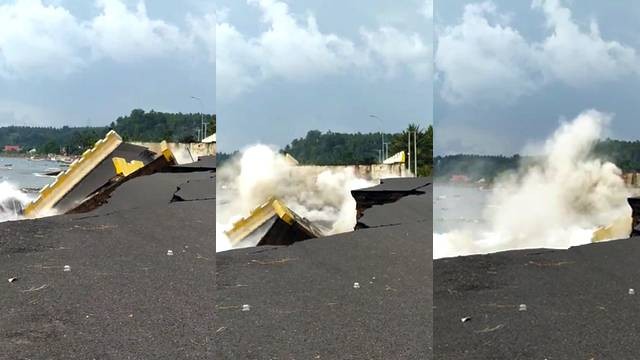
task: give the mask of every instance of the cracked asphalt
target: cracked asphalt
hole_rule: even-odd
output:
[[[89,213],[57,216],[39,219],[0,223],[0,232],[0,286],[0,359],[213,359],[214,315],[212,301],[215,290],[215,173],[195,168],[189,173],[160,173],[131,180],[115,191],[108,204]],[[183,190],[190,201],[174,198]],[[14,277],[18,280],[10,283],[7,279]],[[71,271],[63,271],[67,264]]]
[[[425,186],[422,198],[372,207],[364,212],[372,211],[396,220],[379,223],[373,228],[295,243],[290,246],[239,249],[216,254],[216,359],[432,359],[432,312],[431,261],[432,257],[431,186]],[[408,203],[415,207],[405,219],[397,211]],[[249,305],[249,311],[242,311],[244,305]],[[391,180],[386,186],[394,188]]]

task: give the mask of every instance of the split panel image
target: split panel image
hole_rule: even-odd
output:
[[[321,1],[221,1],[217,20],[216,77],[218,129],[217,166],[215,337],[216,357],[223,359],[429,359],[432,352],[431,310],[432,194],[432,21],[423,1],[383,2],[354,1],[338,6]]]
[[[215,291],[215,101],[215,9],[202,1],[187,2],[73,1],[42,1],[0,0],[0,275],[0,359],[213,359],[213,295]]]
[[[638,342],[638,255],[638,158],[640,63],[638,42],[640,5],[632,1],[615,2],[542,0],[518,2],[497,0],[486,2],[460,1],[435,1],[436,32],[434,98],[434,119],[436,130],[435,158],[433,270],[434,308],[434,359],[633,359],[640,354]]]

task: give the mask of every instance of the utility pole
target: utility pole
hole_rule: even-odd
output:
[[[201,142],[206,136],[206,124],[204,120],[204,107],[201,98],[195,96],[191,96],[192,99],[196,100],[200,103],[201,111],[200,116],[201,114],[201,121],[199,133],[200,134],[198,140],[199,141]]]
[[[419,176],[418,175],[417,156],[417,131],[418,130],[414,131],[414,165],[415,177]]]
[[[370,114],[369,117],[376,118],[380,122],[381,142],[381,154],[382,154],[380,163],[383,163],[385,151],[385,144],[384,137],[384,133],[382,129],[382,119],[376,115],[374,114]]]
[[[408,137],[407,149],[408,149],[407,155],[408,169],[409,173],[411,173],[411,132],[407,131]]]

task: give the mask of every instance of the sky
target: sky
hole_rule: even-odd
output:
[[[373,1],[365,0],[337,1],[315,0],[221,0],[216,2],[216,76],[218,131],[218,151],[231,152],[259,142],[282,147],[311,130],[342,132],[394,132],[403,130],[410,122],[426,126],[432,123],[433,85],[433,6],[431,1],[419,0],[394,1],[390,0]]]
[[[206,0],[164,1],[110,0],[0,0],[0,126],[15,125],[44,126],[104,126],[135,108],[173,112],[215,112],[215,18],[216,10],[211,2]],[[201,97],[202,103],[190,97]]]
[[[640,100],[640,21],[640,2],[629,0],[610,2],[591,0],[544,0],[522,1],[497,0],[476,2],[449,0],[436,2],[434,8],[434,115],[435,153],[440,155],[453,153],[510,154],[521,152],[531,143],[538,143],[551,134],[561,121],[573,119],[584,110],[594,109],[615,115],[605,136],[628,140],[640,138]]]

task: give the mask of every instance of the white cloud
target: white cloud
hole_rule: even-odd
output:
[[[262,72],[267,76],[280,76],[290,80],[301,79],[337,72],[361,60],[352,42],[332,34],[325,34],[320,32],[314,16],[308,15],[304,24],[299,24],[289,12],[288,6],[284,3],[273,0],[250,0],[250,3],[256,4],[262,12],[262,21],[270,27],[253,42],[262,59],[259,60]]]
[[[596,21],[591,21],[589,32],[583,32],[573,20],[571,12],[568,8],[562,7],[558,0],[534,0],[532,7],[543,10],[547,21],[547,26],[552,33],[540,44],[534,45],[543,58],[546,69],[552,76],[572,86],[581,86],[591,83],[617,79],[628,74],[637,73],[640,68],[640,62],[635,50],[631,47],[623,45],[615,41],[607,41],[602,38]]]
[[[153,20],[148,17],[145,2],[139,2],[133,12],[120,0],[98,0],[97,4],[101,12],[98,16],[92,19],[90,23],[85,25],[92,38],[92,47],[98,57],[109,57],[117,61],[126,62],[146,57],[162,56],[173,51],[182,50],[188,46],[188,36],[177,27],[160,20]]]
[[[21,77],[27,75],[55,74],[62,76],[72,72],[86,64],[83,54],[89,43],[89,38],[80,23],[64,8],[53,6],[45,6],[38,0],[19,0],[13,4],[0,5],[0,77]]]
[[[383,27],[372,32],[362,28],[361,33],[367,48],[373,55],[378,56],[387,67],[389,75],[392,76],[406,65],[414,74],[418,79],[428,79],[432,72],[432,56],[431,47],[425,44],[422,39],[418,34],[406,34],[392,27]]]
[[[433,19],[433,15],[434,9],[433,10],[434,5],[433,0],[424,0],[421,10],[422,15],[424,16],[428,19]]]
[[[216,92],[217,98],[224,100],[229,98],[233,98],[252,88],[263,75],[256,73],[256,63],[259,50],[251,44],[232,26],[226,23],[216,24]]]
[[[495,6],[489,2],[478,4],[472,4],[465,6],[462,22],[457,25],[445,28],[439,37],[435,60],[437,71],[443,76],[442,97],[451,102],[459,102],[471,99],[478,102],[491,101],[508,101],[531,91],[537,87],[537,67],[535,54],[518,31],[500,22]],[[493,24],[488,18],[494,18]]]
[[[394,74],[404,68],[411,70],[416,75],[423,77],[431,70],[426,64],[430,63],[429,48],[425,45],[417,34],[407,34],[390,27],[384,27],[374,31],[362,30],[360,43],[334,34],[321,31],[315,17],[311,13],[302,18],[292,14],[287,4],[276,0],[247,0],[248,4],[257,7],[261,14],[261,20],[266,29],[254,37],[247,37],[240,33],[233,25],[219,19],[216,27],[217,41],[217,79],[218,97],[223,100],[232,99],[268,79],[279,78],[289,81],[305,81],[323,76],[341,73],[356,69],[370,69],[381,62],[389,74]]]
[[[144,1],[139,1],[134,9],[130,9],[122,0],[97,0],[95,4],[100,13],[93,18],[85,21],[77,18],[61,5],[53,4],[45,4],[40,0],[17,0],[11,4],[0,5],[0,77],[11,78],[40,77],[62,77],[83,68],[93,61],[107,58],[117,62],[134,62],[156,57],[170,56],[179,51],[196,50],[195,41],[202,41],[208,48],[215,47],[215,21],[210,13],[199,17],[188,17],[189,29],[183,29],[162,20],[153,19],[148,16]]]
[[[210,14],[206,14],[201,17],[197,17],[189,15],[187,19],[190,27],[191,41],[201,41],[205,46],[208,54],[209,62],[215,64],[216,58],[216,19],[218,15],[217,13],[212,13]]]
[[[521,96],[529,94],[550,82],[557,81],[573,87],[582,87],[617,79],[623,76],[637,74],[640,62],[634,49],[614,41],[604,40],[599,33],[597,23],[593,21],[588,32],[583,31],[573,20],[569,9],[561,6],[559,0],[534,0],[532,8],[543,11],[550,34],[542,42],[529,42],[515,29],[508,24],[508,17],[499,13],[492,2],[466,5],[461,23],[443,28],[439,36],[435,59],[438,75],[442,80],[441,96],[449,102],[469,102],[482,103],[488,101],[509,103]]]

